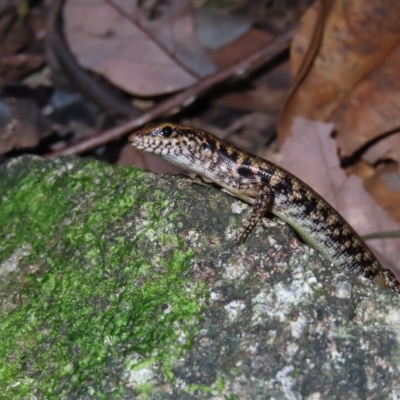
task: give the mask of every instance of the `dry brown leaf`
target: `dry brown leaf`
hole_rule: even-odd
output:
[[[263,145],[267,141],[266,137],[267,135],[272,136],[276,122],[276,116],[266,113],[258,112],[254,112],[235,119],[233,123],[224,129],[224,134],[229,138],[229,142],[243,150],[252,153],[256,153]]]
[[[3,80],[2,84],[6,85],[17,81],[23,78],[33,71],[39,68],[43,63],[44,59],[44,55],[40,54],[26,54],[19,54],[7,56],[0,59],[0,71],[2,71],[2,76]]]
[[[118,160],[116,165],[125,166],[130,166],[134,165],[142,169],[150,171],[156,173],[179,174],[183,172],[182,169],[154,155],[140,151],[136,149],[128,142],[122,149]]]
[[[247,84],[246,88],[240,89],[236,86],[233,91],[226,91],[215,100],[215,104],[220,106],[232,108],[240,110],[278,113],[281,109],[289,90],[293,80],[289,68],[289,62],[284,62],[277,65],[274,69],[251,80],[251,87]],[[236,41],[215,53],[214,58],[216,65],[222,69],[226,68],[271,43],[274,40],[272,36],[258,29],[253,29]]]
[[[198,76],[205,76],[215,72],[216,68],[207,53],[202,46],[195,35],[195,24],[194,11],[190,6],[189,2],[182,0],[171,0],[167,2],[160,2],[158,5],[159,16],[155,19],[151,19],[147,18],[142,15],[140,19],[142,25],[147,31],[152,33],[153,37],[161,43],[167,51],[187,68]]]
[[[374,201],[363,187],[361,179],[356,176],[346,176],[345,172],[340,168],[335,141],[331,137],[333,124],[307,120],[301,117],[296,117],[293,122],[292,134],[285,142],[281,149],[282,160],[281,165],[304,181],[313,188],[335,208],[354,228],[361,235],[376,232],[388,231],[399,229],[399,225],[381,208]],[[382,255],[386,261],[385,265],[389,267],[400,276],[400,266],[397,262],[400,258],[400,239],[394,239],[380,240],[368,241],[368,244],[378,256]]]
[[[32,35],[26,18],[22,18],[18,14],[18,9],[16,6],[15,1],[9,0],[11,1],[0,1],[0,58],[13,54],[27,46],[32,42]]]
[[[215,63],[219,69],[224,69],[239,62],[245,58],[267,46],[274,41],[274,36],[271,35],[259,29],[254,28],[233,42],[214,53],[213,58]]]
[[[48,136],[52,133],[52,127],[48,121],[44,118],[40,109],[32,100],[24,99],[19,99],[11,97],[6,97],[0,101],[1,112],[0,119],[0,154],[3,154],[13,149],[20,149],[33,147],[37,145],[40,140]]]
[[[220,49],[230,44],[250,30],[252,24],[251,21],[243,16],[232,13],[227,13],[217,9],[218,8],[205,7],[200,8],[196,8],[195,15],[196,35],[200,43],[207,49],[215,51]]]
[[[337,140],[342,155],[346,156],[352,154],[361,147],[382,134],[400,126],[400,82],[398,75],[400,60],[400,25],[397,20],[400,13],[400,2],[396,0],[375,0],[366,2],[362,0],[334,0],[324,23],[323,39],[310,68],[286,104],[281,115],[278,129],[281,141],[290,134],[293,119],[297,116],[301,116],[312,119],[333,122],[338,133]],[[311,35],[309,27],[315,24],[317,13],[314,5],[304,16],[299,32],[292,45],[292,54],[293,64],[297,69],[302,65],[300,60],[309,44]]]
[[[252,112],[267,112],[275,114],[277,115],[288,93],[288,89],[283,87],[277,88],[272,88],[265,82],[254,82],[255,86],[251,88],[247,88],[242,90],[235,90],[224,94],[215,100],[214,104],[222,107],[236,110]]]
[[[383,163],[375,168],[371,168],[371,173],[363,180],[365,187],[379,205],[389,213],[395,221],[396,220],[400,225],[400,178],[397,165],[393,163]]]
[[[371,164],[374,164],[381,160],[391,160],[397,163],[398,167],[398,172],[400,175],[400,132],[397,132],[378,141],[375,145],[370,147],[363,155],[362,159]]]
[[[103,76],[117,86],[130,93],[142,96],[153,96],[173,92],[194,84],[198,81],[198,76],[202,76],[214,71],[214,67],[193,37],[193,20],[188,3],[181,0],[170,1],[162,10],[162,16],[154,20],[148,20],[131,0],[121,0],[117,2],[110,0],[67,0],[63,11],[66,38],[72,51],[81,65]]]

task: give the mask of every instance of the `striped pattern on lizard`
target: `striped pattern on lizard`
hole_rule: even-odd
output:
[[[202,130],[193,127],[165,123],[156,125],[148,125],[130,135],[129,140],[135,148],[158,156],[189,171],[210,179],[229,193],[254,206],[249,218],[245,219],[237,233],[239,243],[243,242],[256,224],[268,210],[293,227],[302,239],[325,256],[331,263],[354,273],[362,275],[374,282],[395,292],[400,293],[400,282],[389,269],[384,268],[359,236],[337,211],[305,183],[284,169],[264,159],[247,153]]]

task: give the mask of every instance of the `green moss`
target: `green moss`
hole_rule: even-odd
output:
[[[189,394],[193,395],[197,392],[209,394],[212,394],[214,391],[210,386],[198,384],[190,384],[186,389],[186,390]]]
[[[153,391],[154,387],[154,385],[152,384],[142,384],[138,386],[138,394],[139,392],[142,396],[142,398],[146,400],[151,398],[151,395]]]
[[[3,311],[0,317],[0,359],[7,362],[0,364],[0,385],[4,398],[27,398],[34,394],[47,398],[58,398],[64,394],[89,395],[100,398],[106,397],[106,388],[115,382],[109,372],[109,365],[121,365],[120,360],[131,354],[140,354],[140,362],[123,365],[124,369],[140,368],[145,361],[159,364],[166,375],[173,379],[172,369],[177,358],[191,347],[201,313],[200,299],[204,294],[204,287],[192,283],[183,273],[188,270],[193,254],[177,236],[165,234],[172,217],[164,222],[162,214],[169,201],[161,190],[157,191],[154,203],[145,198],[147,188],[142,182],[142,172],[135,169],[120,169],[93,162],[85,162],[57,172],[56,162],[30,161],[30,166],[21,172],[17,184],[12,174],[3,172],[0,187],[2,195],[0,202],[0,262],[5,260],[28,243],[33,251],[19,263],[12,288],[21,300],[10,313]],[[165,246],[170,247],[156,264],[146,250],[151,231],[164,231],[157,239],[157,253]],[[146,222],[140,232],[128,222],[134,219],[140,206],[147,211]],[[113,389],[113,398],[123,397],[122,385],[119,390]],[[144,383],[142,388],[146,393],[150,388]]]
[[[186,388],[186,392],[193,395],[197,392],[207,394],[212,394],[216,396],[221,396],[221,395],[225,388],[226,384],[225,385],[225,381],[220,375],[216,380],[213,386],[213,387],[205,385],[199,384],[191,384]]]

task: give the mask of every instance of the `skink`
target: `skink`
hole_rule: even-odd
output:
[[[221,140],[207,132],[193,127],[165,123],[156,125],[148,125],[130,135],[129,140],[135,148],[157,155],[186,170],[200,175],[209,179],[230,193],[253,206],[250,216],[244,220],[237,234],[238,242],[243,242],[256,224],[269,211],[293,227],[303,240],[321,253],[333,264],[365,277],[395,292],[400,293],[400,283],[391,271],[383,267],[359,236],[337,211],[312,189],[306,184],[284,169],[264,159],[247,153]]]

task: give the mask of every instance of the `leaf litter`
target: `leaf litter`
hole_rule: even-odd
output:
[[[123,90],[139,96],[154,96],[183,89],[198,82],[199,78],[214,71],[214,67],[207,55],[193,37],[194,31],[193,15],[187,2],[176,0],[163,9],[162,17],[152,20],[146,18],[131,0],[115,2],[102,0],[67,0],[64,9],[65,33],[70,47],[81,65],[99,74]]]

